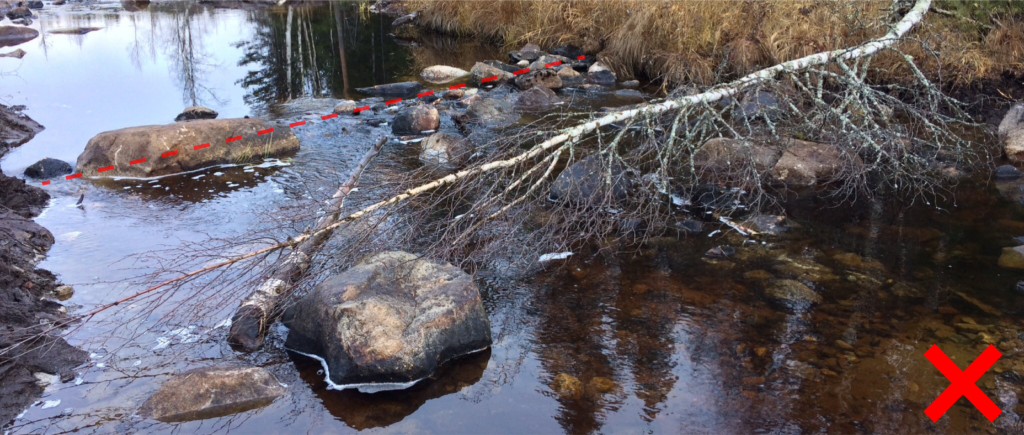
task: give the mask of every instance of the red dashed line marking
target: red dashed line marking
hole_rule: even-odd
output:
[[[161,154],[162,159],[176,156],[180,153],[177,151],[169,151]],[[193,150],[198,150],[210,147],[211,143],[206,143],[193,146]],[[485,83],[498,80],[498,76],[492,76],[481,79],[481,83]],[[448,86],[448,90],[453,90],[467,87],[465,83]],[[229,143],[235,141],[242,140],[242,135],[226,138],[225,142]],[[290,128],[306,125],[305,120],[288,124]],[[129,162],[129,165],[133,165],[146,162],[147,158],[140,158]],[[65,176],[65,180],[69,180],[82,177],[82,173],[73,174]],[[434,91],[426,91],[421,93],[417,94],[417,98],[434,95]],[[321,120],[332,119],[338,117],[337,113],[330,114],[321,116]],[[112,165],[101,168],[97,168],[97,172],[102,172],[113,170],[115,166]],[[362,111],[369,110],[371,106],[364,106],[353,109],[354,114]],[[512,73],[515,76],[530,72],[529,68],[525,68]],[[385,102],[386,106],[402,102],[402,98],[390,100]],[[562,61],[558,61],[545,64],[545,68],[561,65]],[[273,132],[273,128],[257,131],[257,135],[261,135]],[[51,184],[51,180],[45,180],[40,183],[45,186]],[[582,60],[586,57],[582,55],[576,57],[576,60]]]

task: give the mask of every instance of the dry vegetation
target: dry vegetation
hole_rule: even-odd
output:
[[[582,47],[587,54],[597,54],[621,75],[683,83],[715,84],[723,76],[740,75],[812,53],[852,46],[885,33],[885,17],[893,12],[889,1],[840,2],[824,1],[643,1],[639,0],[611,1],[594,0],[548,1],[515,0],[494,2],[439,0],[407,0],[407,9],[421,11],[420,24],[431,30],[490,38],[514,46],[530,41],[549,48],[566,42]],[[948,84],[960,84],[997,77],[1006,71],[1018,75],[1024,71],[1024,23],[1014,16],[1024,13],[1024,2],[980,2],[948,1],[936,3],[925,24],[913,32],[921,44],[905,42],[901,50],[914,56],[927,74]],[[874,63],[892,79],[907,78],[911,73],[904,62],[888,53]]]

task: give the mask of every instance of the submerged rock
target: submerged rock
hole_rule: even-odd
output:
[[[805,308],[813,304],[817,304],[822,302],[822,297],[805,285],[797,281],[788,279],[773,280],[767,285],[766,293],[769,297],[788,306],[795,308]]]
[[[444,133],[435,133],[425,139],[421,144],[421,151],[418,159],[426,165],[443,169],[455,169],[464,166],[472,154],[473,150],[473,146],[469,141],[464,138]]]
[[[44,127],[23,113],[24,106],[7,106],[0,104],[0,155],[4,154],[8,148],[12,148],[23,144],[35,136],[38,132],[42,131]]]
[[[993,173],[993,178],[1000,181],[1009,180],[1015,180],[1024,177],[1024,174],[1015,167],[1011,165],[1002,165],[997,167]]]
[[[25,51],[19,48],[14,50],[10,52],[0,54],[0,57],[8,57],[20,59],[24,57],[26,53]]]
[[[132,127],[100,133],[89,141],[77,161],[76,168],[87,175],[148,177],[182,172],[221,164],[251,161],[296,151],[300,148],[298,140],[288,127],[253,118],[237,119],[207,119],[161,125]],[[111,170],[98,174],[96,169],[113,165]],[[256,132],[272,128],[273,132],[260,135]],[[162,157],[165,153],[176,151],[177,155]],[[226,138],[239,137],[238,141],[226,142]],[[209,143],[208,147],[197,149],[193,147]],[[147,160],[134,164],[129,163],[143,158]]]
[[[1004,247],[1001,255],[998,260],[998,265],[1003,268],[1024,269],[1024,246],[1019,246],[1015,247]]]
[[[506,100],[494,98],[479,98],[471,103],[464,116],[464,121],[471,122],[494,128],[507,126],[516,123],[519,118],[519,114],[514,111],[512,105]]]
[[[167,422],[179,422],[219,417],[246,411],[268,405],[287,392],[274,375],[265,369],[258,367],[205,367],[187,371],[176,376],[163,384],[159,390],[143,403],[138,412],[141,416]]]
[[[560,89],[563,85],[561,78],[556,70],[552,69],[546,69],[532,72],[515,77],[514,83],[516,87],[522,90],[527,90],[537,86],[541,86],[550,89]]]
[[[607,184],[609,171],[601,155],[592,155],[584,158],[562,171],[553,183],[549,193],[551,199],[557,201],[564,201],[571,204],[596,204],[608,199],[615,201],[621,201],[627,198],[631,186],[621,165],[616,161],[611,163],[610,172],[611,184]]]
[[[54,178],[62,175],[71,174],[74,168],[68,163],[61,160],[50,158],[45,158],[25,168],[24,175],[27,177],[41,179]]]
[[[321,359],[333,388],[355,388],[368,392],[407,388],[433,373],[447,360],[488,348],[491,343],[490,325],[477,288],[470,276],[454,266],[423,259],[407,252],[387,252],[366,258],[350,269],[321,283],[285,313],[282,319],[290,329],[286,343],[288,349]]]
[[[845,171],[857,170],[863,163],[859,156],[828,144],[789,139],[785,150],[772,170],[771,175],[776,183],[794,186],[812,186],[818,183],[831,181]]]
[[[520,93],[516,96],[515,103],[515,107],[525,110],[540,110],[549,108],[561,101],[551,89],[543,86],[536,86]]]
[[[739,108],[739,116],[749,119],[761,117],[775,119],[781,112],[780,104],[777,97],[770,93],[758,90],[747,94],[743,98]]]
[[[713,138],[706,141],[694,155],[693,159],[694,167],[710,176],[742,176],[745,169],[751,168],[760,173],[766,173],[776,165],[783,153],[762,143],[745,140],[722,138]]]
[[[36,38],[40,33],[36,30],[31,28],[16,26],[0,26],[0,47],[2,47],[18,45]],[[23,9],[23,8],[18,8],[14,10]],[[13,10],[8,16],[14,12]]]
[[[357,91],[377,96],[400,97],[404,98],[409,97],[414,97],[425,89],[419,82],[401,82],[397,83],[387,84],[364,88],[357,88]]]
[[[420,103],[402,108],[392,122],[392,133],[396,135],[409,135],[422,134],[429,131],[434,131],[438,129],[440,125],[440,118],[437,109],[432,106]]]
[[[219,115],[218,112],[208,108],[200,106],[192,106],[184,109],[183,112],[176,116],[175,121],[178,122],[186,120],[203,119],[214,119]]]
[[[567,399],[579,399],[582,395],[582,383],[574,376],[564,373],[560,373],[555,376],[550,385],[551,389],[560,396]]]
[[[459,68],[441,65],[437,65],[426,68],[421,72],[420,76],[425,80],[432,83],[446,83],[466,76],[470,74],[469,72]]]
[[[24,7],[15,7],[7,12],[6,15],[9,19],[14,20],[20,18],[32,18],[33,16],[32,12],[28,8]]]

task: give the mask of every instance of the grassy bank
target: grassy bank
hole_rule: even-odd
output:
[[[554,1],[514,0],[491,2],[439,0],[406,0],[407,9],[421,11],[420,25],[430,30],[486,38],[505,43],[510,49],[529,41],[547,48],[566,43],[579,46],[588,54],[596,54],[622,76],[679,83],[693,82],[706,84],[816,52],[850,46],[885,33],[890,1],[839,2],[825,1],[692,1],[588,0]],[[974,2],[958,1],[937,1],[925,24],[914,31],[915,41],[904,42],[899,49],[915,57],[926,73],[948,84],[965,84],[981,79],[995,79],[1006,73],[1022,75],[1024,68],[1024,2]],[[911,73],[894,51],[880,55],[874,64],[881,79],[898,79]]]

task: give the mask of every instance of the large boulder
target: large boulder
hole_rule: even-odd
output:
[[[401,82],[397,83],[387,84],[364,88],[357,88],[357,91],[372,95],[390,97],[398,97],[403,98],[414,97],[425,89],[422,84],[418,82]]]
[[[392,122],[392,133],[396,135],[404,135],[423,134],[424,132],[435,131],[440,127],[440,118],[437,109],[432,106],[420,103],[402,108]]]
[[[232,119],[198,120],[161,125],[132,127],[100,133],[88,142],[84,151],[78,158],[76,166],[84,175],[125,176],[147,177],[183,172],[221,164],[258,160],[267,157],[297,151],[299,147],[298,139],[287,126],[251,118]],[[96,169],[114,166],[111,170],[98,173]],[[227,138],[240,137],[242,139],[226,142]],[[272,128],[271,133],[257,134]],[[198,149],[194,148],[205,144],[210,145]]]
[[[367,392],[406,388],[431,375],[446,361],[488,348],[491,343],[490,325],[477,288],[470,276],[454,266],[423,259],[407,252],[386,252],[366,258],[350,269],[323,282],[284,313],[283,320],[290,329],[285,345],[288,349],[319,359],[323,364],[329,382],[334,389],[355,388]]]
[[[7,106],[0,104],[0,155],[4,154],[8,148],[16,147],[23,144],[35,136],[38,132],[42,131],[44,127],[23,113],[24,106]]]
[[[726,138],[713,138],[706,141],[693,156],[693,163],[695,168],[706,176],[744,176],[747,170],[753,169],[760,173],[766,173],[776,165],[782,155],[781,151],[760,142]]]
[[[1024,162],[1024,103],[1018,103],[1011,107],[1002,120],[998,127],[998,137],[1002,141],[1004,152],[1008,159],[1014,162]]]
[[[513,77],[512,73],[481,62],[477,62],[470,71],[471,77],[471,83],[476,86],[487,85],[496,85],[503,84]],[[496,79],[485,82],[483,81],[491,77],[497,77]]]
[[[167,422],[179,422],[220,417],[259,408],[268,405],[287,392],[272,373],[263,368],[253,367],[231,366],[233,367],[207,367],[190,370],[180,374],[163,384],[159,390],[145,401],[138,411],[141,416]]]
[[[0,0],[0,15],[6,15],[12,8],[11,4],[8,2],[4,0]]]
[[[36,38],[40,33],[36,30],[28,27],[12,26],[0,26],[0,47],[2,47],[18,45]],[[20,10],[25,8],[16,8]],[[9,15],[15,11],[13,11],[7,15]]]
[[[426,165],[436,168],[443,169],[456,169],[465,165],[473,153],[473,147],[471,143],[464,138],[440,132],[433,134],[425,139],[421,144],[421,151],[418,159]]]
[[[612,162],[610,169],[607,165],[607,157],[602,155],[590,155],[564,169],[553,183],[549,193],[549,198],[556,201],[564,201],[571,204],[583,205],[600,203],[608,199],[614,201],[626,200],[631,186],[623,168],[617,161]],[[611,175],[611,184],[608,183],[609,168]]]
[[[546,87],[542,86],[536,86],[517,94],[515,101],[515,106],[522,110],[540,110],[547,109],[560,102],[560,100],[554,92]]]
[[[181,121],[199,119],[214,119],[219,115],[218,112],[208,108],[200,106],[192,106],[184,109],[183,112],[176,116],[175,121]]]
[[[785,150],[770,173],[774,182],[791,186],[812,186],[817,183],[831,181],[845,171],[856,171],[863,163],[857,155],[828,144],[791,139],[786,141]]]
[[[561,77],[555,69],[544,69],[517,76],[514,81],[515,86],[522,90],[527,90],[537,86],[542,86],[551,89],[560,89],[563,85]]]
[[[616,80],[616,76],[610,68],[602,62],[596,62],[588,68],[586,81],[590,83],[609,86],[615,84]]]
[[[74,168],[68,163],[61,160],[50,158],[45,158],[25,168],[24,175],[27,177],[41,179],[55,178],[62,175],[71,174]]]
[[[469,72],[459,68],[441,65],[437,65],[426,68],[421,72],[420,76],[425,80],[432,83],[446,83],[466,76],[470,74]]]

